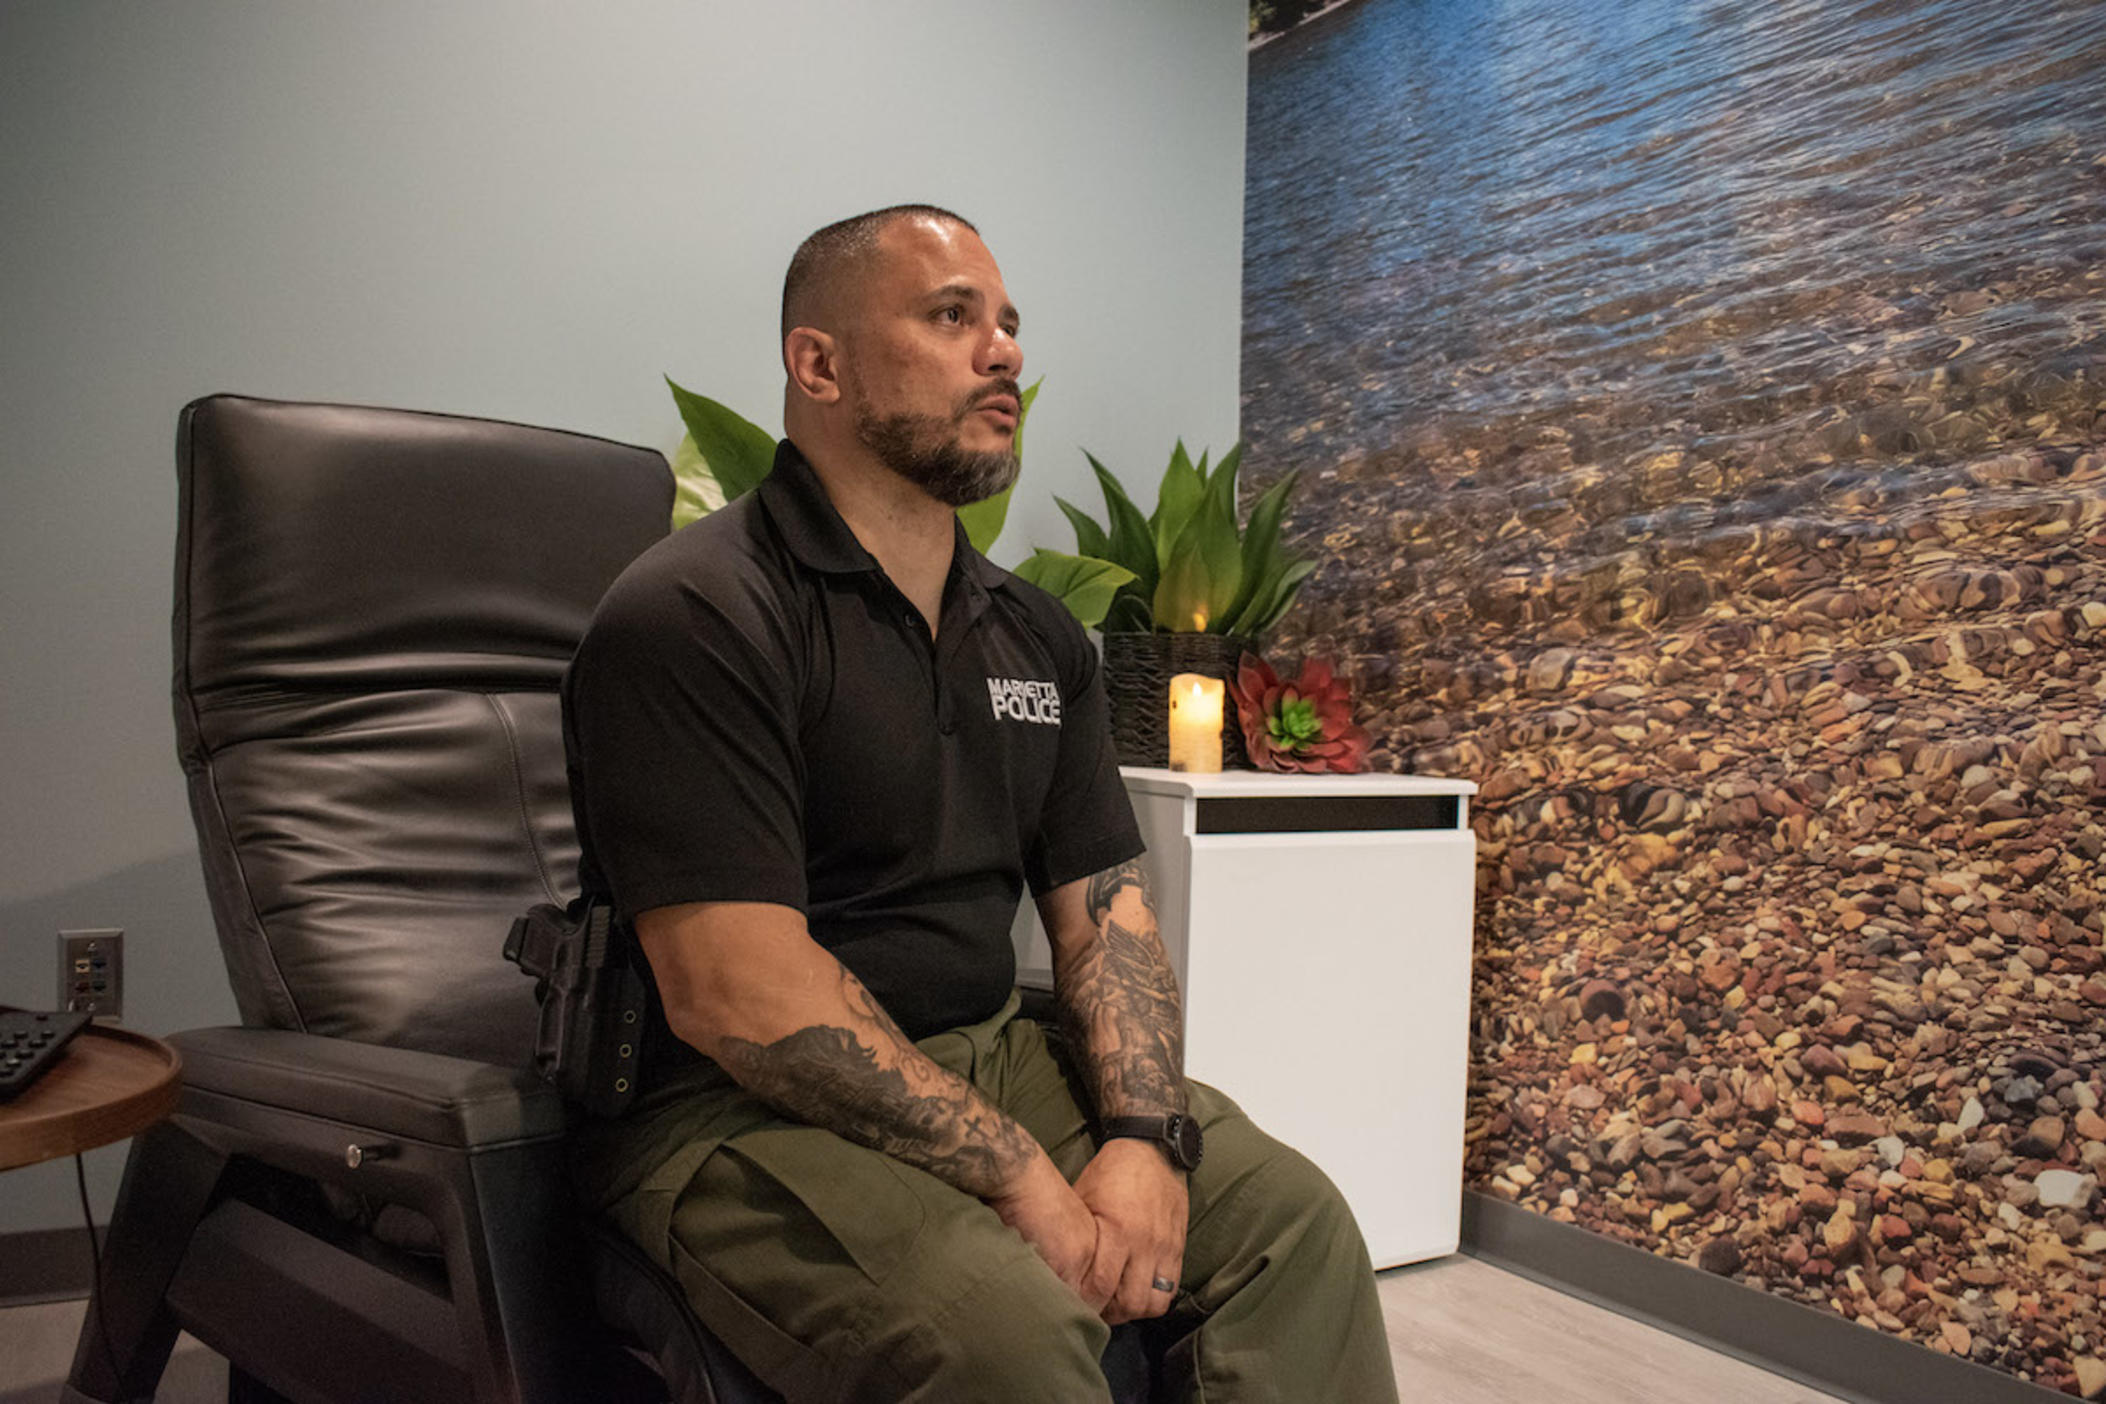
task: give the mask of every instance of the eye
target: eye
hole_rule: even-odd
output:
[[[962,306],[958,304],[951,304],[943,307],[936,313],[937,320],[952,325],[962,324],[964,317],[964,312]]]

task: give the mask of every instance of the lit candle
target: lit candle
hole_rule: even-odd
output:
[[[1216,774],[1222,770],[1222,728],[1225,688],[1222,680],[1184,672],[1173,677],[1169,691],[1168,742],[1169,768],[1174,771]]]

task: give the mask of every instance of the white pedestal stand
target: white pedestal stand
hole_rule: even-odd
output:
[[[1148,851],[1163,939],[1185,995],[1187,1071],[1233,1096],[1262,1128],[1308,1155],[1332,1177],[1354,1209],[1377,1269],[1448,1254],[1459,1245],[1474,889],[1474,836],[1466,825],[1470,782],[1403,776],[1283,776],[1254,772],[1196,775],[1129,767],[1123,772]],[[1016,926],[1020,980],[1050,988],[1050,952],[1028,900]]]

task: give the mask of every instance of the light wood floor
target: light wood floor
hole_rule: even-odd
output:
[[[1714,1404],[1834,1404],[1829,1396],[1464,1255],[1383,1273],[1380,1288],[1402,1399],[1411,1404],[1626,1404],[1632,1400],[1685,1399]],[[0,1404],[53,1404],[70,1361],[85,1304],[73,1301],[0,1310]],[[161,1404],[218,1404],[225,1398],[225,1363],[187,1335],[180,1341],[157,1397]]]
[[[1471,1257],[1453,1256],[1381,1273],[1380,1291],[1401,1399],[1409,1404],[1629,1404],[1633,1401],[1686,1400],[1714,1404],[1837,1404],[1834,1397]]]

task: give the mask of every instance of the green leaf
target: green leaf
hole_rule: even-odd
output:
[[[1314,703],[1306,698],[1282,703],[1276,715],[1267,720],[1267,729],[1274,742],[1285,748],[1298,750],[1313,742],[1321,739],[1323,728]]]
[[[1198,550],[1193,529],[1188,527],[1163,570],[1151,600],[1152,614],[1159,627],[1174,632],[1204,632],[1207,622],[1206,606],[1209,582],[1206,575],[1204,558]]]
[[[1043,383],[1043,375],[1039,380],[1022,390],[1019,399],[1019,409],[1013,443],[1016,454],[1021,459],[1025,427],[1028,415]]]
[[[724,405],[686,389],[666,377],[678,410],[703,462],[722,488],[726,502],[736,499],[756,487],[772,467],[777,443],[771,435]]]
[[[1152,601],[1157,625],[1177,632],[1222,632],[1230,621],[1227,612],[1241,587],[1242,559],[1233,510],[1233,475],[1218,474],[1207,485],[1199,506],[1172,549]]]
[[[1056,495],[1054,501],[1069,521],[1076,534],[1078,554],[1106,559],[1111,552],[1104,528],[1079,508]]]
[[[1206,485],[1206,493],[1195,519],[1202,528],[1198,547],[1206,560],[1210,583],[1207,600],[1207,615],[1212,631],[1221,633],[1229,622],[1229,610],[1242,586],[1242,550],[1237,524],[1235,454],[1223,459]]]
[[[1243,617],[1237,623],[1236,632],[1252,637],[1259,636],[1274,626],[1292,604],[1304,579],[1315,569],[1316,561],[1296,558],[1281,567],[1277,579],[1262,588]]]
[[[1255,576],[1247,576],[1243,588],[1247,592],[1239,604],[1233,605],[1224,633],[1255,639],[1260,631],[1253,626],[1277,588],[1285,568],[1283,563],[1276,559],[1264,564]]]
[[[974,549],[984,556],[989,552],[1003,529],[1015,484],[990,497],[956,508],[957,515],[966,528],[968,538]]]
[[[1134,584],[1128,584],[1116,595],[1102,625],[1103,632],[1149,632],[1154,628],[1148,599],[1134,592]]]
[[[1237,503],[1238,481],[1243,446],[1240,440],[1223,458],[1215,468],[1213,476],[1209,481],[1209,485],[1226,478],[1226,499],[1233,513]]]
[[[1137,577],[1128,588],[1138,592],[1144,600],[1153,596],[1160,570],[1152,535],[1145,519],[1109,470],[1085,451],[1085,456],[1095,472],[1107,504],[1109,528],[1106,558],[1125,567]]]
[[[1279,543],[1280,527],[1286,501],[1297,481],[1298,472],[1290,472],[1262,495],[1254,505],[1242,534],[1243,579],[1237,598],[1229,607],[1227,632],[1249,634],[1240,624],[1261,589],[1271,582],[1276,584],[1278,571],[1285,565]]]
[[[692,435],[684,435],[672,458],[671,466],[676,486],[671,528],[676,530],[723,506],[725,501],[723,489],[696,448]]]
[[[1132,572],[1113,562],[1038,548],[1031,558],[1019,564],[1011,573],[1055,595],[1086,629],[1100,626],[1118,590],[1133,580]]]
[[[1147,519],[1151,532],[1155,531],[1159,523],[1162,510],[1162,494],[1159,488],[1156,508],[1148,514]],[[1180,438],[1174,446],[1170,465],[1174,469],[1180,460],[1185,458],[1185,452]]]
[[[1004,528],[1015,485],[1013,481],[1011,486],[989,498],[957,508],[958,516],[965,525],[969,539],[975,550],[985,555],[990,551]],[[1031,406],[1043,382],[1042,378],[1021,392],[1016,426],[1013,436],[1013,452],[1021,459],[1025,424]]]
[[[1181,440],[1176,445],[1161,481],[1156,509],[1151,519],[1154,547],[1159,564],[1167,568],[1172,549],[1198,507],[1206,485],[1203,469],[1194,467]]]

